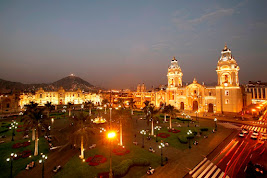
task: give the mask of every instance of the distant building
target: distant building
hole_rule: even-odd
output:
[[[224,49],[221,52],[221,56],[218,62],[216,70],[218,78],[217,86],[209,87],[204,85],[204,82],[201,86],[197,81],[195,77],[192,83],[183,87],[182,78],[183,74],[181,69],[176,58],[174,57],[171,62],[171,64],[168,69],[167,77],[168,81],[168,85],[165,91],[163,86],[160,90],[156,91],[147,92],[144,85],[137,85],[137,91],[133,93],[134,99],[138,107],[143,107],[146,100],[158,107],[162,105],[166,105],[170,104],[181,110],[189,110],[201,112],[239,112],[243,110],[241,109],[250,103],[249,95],[240,87],[239,82],[238,73],[240,69],[237,63],[232,55],[231,50],[225,45]]]
[[[69,103],[69,102],[75,104],[82,104],[85,102],[91,101],[95,104],[101,104],[102,99],[101,95],[94,93],[89,93],[83,92],[79,89],[76,91],[65,91],[62,87],[57,91],[44,91],[42,88],[36,91],[34,94],[30,93],[24,93],[20,95],[19,105],[23,108],[23,106],[32,102],[38,103],[38,105],[43,106],[48,102],[50,102],[54,105],[65,105]]]
[[[248,84],[244,85],[245,91],[249,93],[251,93],[252,101],[252,103],[255,103],[253,104],[267,100],[267,83],[265,82],[266,83],[259,81],[255,82],[249,81]]]

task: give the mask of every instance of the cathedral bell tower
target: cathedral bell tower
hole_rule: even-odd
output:
[[[168,88],[177,87],[181,87],[182,85],[182,78],[183,74],[180,67],[179,67],[177,59],[174,56],[171,62],[171,65],[169,66],[167,75],[168,79]]]
[[[227,112],[238,112],[242,110],[243,103],[242,96],[242,92],[239,83],[238,73],[240,69],[237,63],[232,55],[231,50],[227,47],[226,43],[224,48],[221,52],[221,56],[218,62],[216,70],[218,77],[218,82],[216,88],[216,89],[217,111],[222,113]]]
[[[221,52],[221,56],[218,62],[217,68],[216,70],[218,77],[218,86],[222,86],[229,87],[227,86],[239,87],[239,82],[238,73],[240,69],[231,53],[231,51],[226,44],[224,48]]]

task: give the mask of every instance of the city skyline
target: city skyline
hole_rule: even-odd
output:
[[[138,1],[134,3],[122,1],[100,3],[81,1],[77,2],[61,1],[54,2],[50,1],[43,2],[39,1],[30,3],[14,1],[12,2],[0,2],[0,23],[2,27],[0,31],[0,79],[28,83],[50,83],[67,76],[72,73],[94,85],[106,88],[135,88],[138,83],[145,83],[149,87],[167,83],[167,69],[173,56],[175,56],[184,74],[183,81],[192,83],[194,76],[201,83],[212,83],[217,81],[216,66],[225,42],[227,44],[240,67],[240,83],[251,81],[266,80],[267,71],[263,68],[267,64],[266,59],[267,38],[265,34],[267,25],[265,21],[266,13],[264,9],[266,2],[262,1],[256,4],[251,1],[234,2],[230,1],[221,3],[209,1],[204,2],[180,2],[170,1],[164,3],[159,1],[147,2]]]

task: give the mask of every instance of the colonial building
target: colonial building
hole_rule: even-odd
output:
[[[195,78],[190,85],[183,86],[182,79],[183,74],[181,68],[178,64],[178,60],[174,57],[171,62],[171,64],[168,69],[167,75],[168,85],[166,91],[162,89],[158,91],[146,92],[144,84],[142,86],[138,85],[137,90],[133,95],[137,106],[142,107],[144,106],[143,102],[147,100],[154,104],[155,106],[159,107],[163,104],[170,104],[181,110],[189,110],[201,112],[240,112],[246,103],[244,103],[244,97],[247,97],[246,93],[243,92],[239,85],[239,79],[238,77],[239,67],[237,63],[232,55],[231,50],[225,45],[224,49],[221,52],[221,56],[218,62],[216,72],[217,72],[218,80],[217,86],[210,87],[203,84],[199,84]]]
[[[101,95],[94,93],[87,93],[83,92],[79,89],[76,91],[65,91],[62,87],[57,91],[44,91],[42,88],[36,91],[34,94],[30,93],[23,93],[20,97],[19,104],[23,109],[23,106],[32,102],[38,103],[41,106],[45,105],[47,102],[51,102],[54,105],[65,105],[70,102],[74,104],[82,104],[85,102],[91,101],[95,104],[101,104],[102,99]]]
[[[255,82],[249,81],[244,87],[246,92],[252,93],[251,94],[252,100],[252,104],[253,103],[255,104],[259,102],[266,101],[267,99],[267,83],[266,83],[259,81]]]

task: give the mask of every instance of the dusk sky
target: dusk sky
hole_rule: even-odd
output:
[[[195,76],[200,83],[204,82],[209,83],[217,82],[216,66],[225,42],[231,50],[240,68],[239,78],[241,83],[245,83],[250,80],[267,81],[267,1],[239,1],[235,0],[223,1],[199,1],[157,0],[87,1],[47,0],[43,1],[31,0],[19,1],[0,1],[0,79],[28,83],[50,83],[67,76],[72,73],[94,85],[107,88],[135,88],[138,83],[146,83],[147,87],[156,86],[167,83],[167,69],[173,56],[177,58],[183,72],[183,82],[192,82]]]

